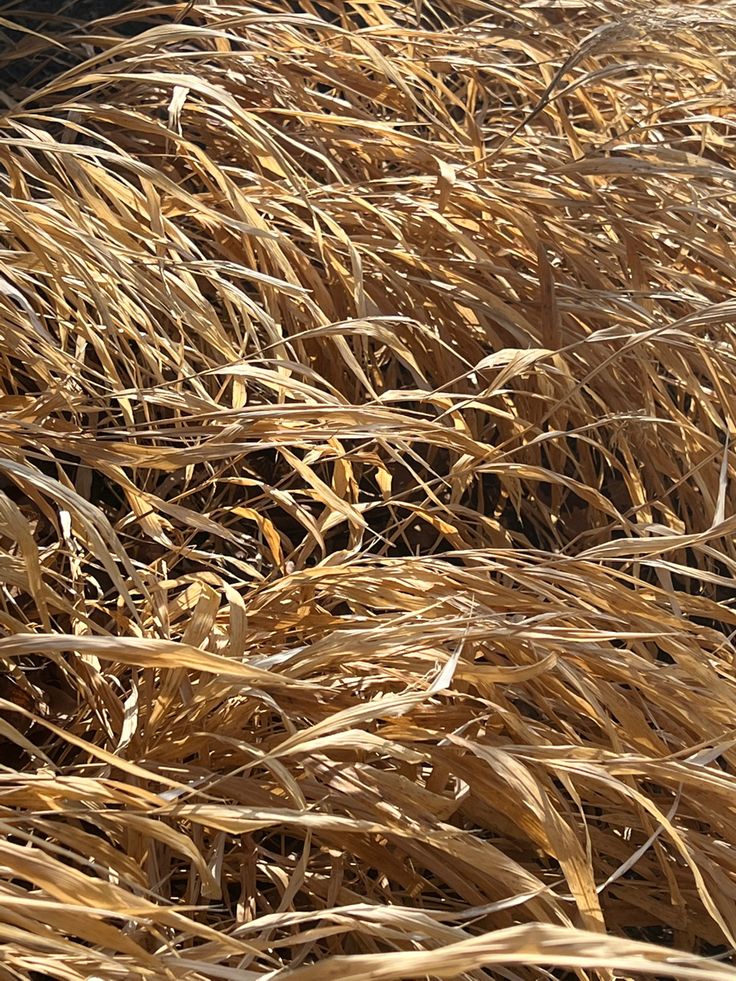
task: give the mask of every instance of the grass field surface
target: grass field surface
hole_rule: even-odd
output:
[[[736,298],[735,3],[658,6],[636,0],[482,0],[131,4],[109,13],[103,4],[2,12],[0,159],[0,981],[282,981],[389,981],[409,979],[736,979],[736,591]]]

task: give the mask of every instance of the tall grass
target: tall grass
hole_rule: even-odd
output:
[[[1,55],[0,217],[0,980],[343,979],[736,978],[729,953],[736,947],[736,545],[735,163],[736,4],[659,7],[634,0],[504,3],[470,0],[259,3],[196,0],[91,20],[5,11],[2,27],[23,26]]]

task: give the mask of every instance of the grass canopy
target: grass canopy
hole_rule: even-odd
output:
[[[123,6],[86,2],[4,10],[0,24],[0,329],[0,981],[403,981],[407,979],[736,979],[736,454],[736,143],[734,139],[735,3],[656,6],[646,0],[492,3],[487,0],[236,0]]]

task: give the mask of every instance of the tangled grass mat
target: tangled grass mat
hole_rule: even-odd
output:
[[[341,2],[193,2],[117,11],[6,9],[2,14],[0,184],[0,981],[190,981],[615,978],[736,979],[736,606],[735,100],[736,4],[657,7],[636,0]]]

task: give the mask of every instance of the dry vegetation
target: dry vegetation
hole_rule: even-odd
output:
[[[97,19],[29,16],[2,54],[0,165],[0,979],[385,980],[412,978],[736,978],[730,955],[736,944],[736,454],[734,50],[736,5],[658,7],[625,0],[298,3],[196,1]]]

